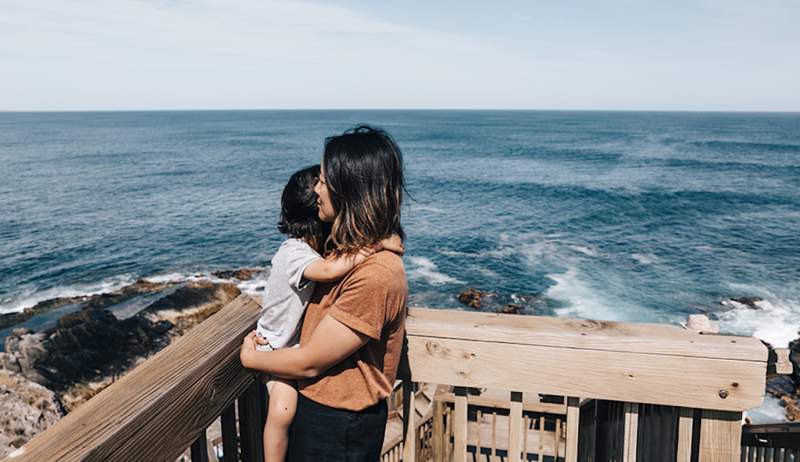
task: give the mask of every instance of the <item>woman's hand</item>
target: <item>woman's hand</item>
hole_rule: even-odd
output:
[[[242,344],[240,348],[240,361],[244,368],[252,368],[253,361],[252,363],[253,356],[256,351],[256,331],[252,331],[244,337]]]

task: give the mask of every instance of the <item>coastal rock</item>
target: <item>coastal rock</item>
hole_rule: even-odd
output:
[[[0,458],[7,456],[10,452],[22,446],[34,436],[55,423],[62,417],[55,395],[52,391],[19,375],[7,370],[0,369],[0,424]]]
[[[490,295],[490,292],[483,291],[473,288],[468,288],[460,293],[458,296],[458,300],[463,303],[472,308],[476,309],[480,309],[483,304],[483,299],[489,295]]]
[[[760,310],[763,308],[758,304],[764,301],[764,298],[756,297],[747,296],[743,297],[733,297],[728,299],[721,302],[722,305],[731,308],[745,308],[755,310]]]
[[[521,304],[509,303],[504,306],[497,309],[498,314],[499,313],[506,314],[517,314],[521,309],[522,311],[523,307]]]
[[[213,272],[212,275],[218,278],[223,279],[230,279],[234,278],[242,281],[246,281],[250,280],[257,274],[261,273],[263,270],[255,268],[241,268],[243,269],[229,270],[225,270]]]
[[[118,304],[140,295],[158,292],[175,285],[174,282],[157,283],[141,279],[116,291],[100,294],[71,297],[64,297],[51,299],[40,302],[19,312],[0,315],[0,330],[11,326],[19,324],[38,314],[54,310],[68,305],[79,304],[84,304],[83,307],[96,308],[103,308]]]
[[[139,315],[145,317],[152,322],[170,322],[175,328],[172,335],[181,335],[188,329],[208,318],[239,295],[240,291],[235,285],[226,283],[215,283],[207,281],[193,281],[179,288],[170,294],[147,306]]]

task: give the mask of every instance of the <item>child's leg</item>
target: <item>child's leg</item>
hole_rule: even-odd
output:
[[[297,391],[294,386],[293,382],[282,379],[274,378],[267,385],[269,392],[269,408],[263,436],[265,462],[284,462],[286,452],[288,445],[288,431],[295,414],[297,402]]]

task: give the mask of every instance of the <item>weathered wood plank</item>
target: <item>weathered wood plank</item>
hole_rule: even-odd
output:
[[[624,405],[624,437],[623,458],[623,462],[636,462],[637,458],[638,424],[639,410],[639,405],[636,403],[625,402]]]
[[[408,335],[408,354],[414,379],[421,382],[440,383],[469,387],[480,387],[592,398],[702,408],[740,411],[757,406],[762,402],[766,362],[725,360],[590,350],[517,344],[512,342],[493,342],[425,337]]]
[[[577,462],[578,456],[579,428],[580,423],[579,421],[580,415],[579,398],[575,397],[567,397],[567,411],[566,424],[567,428],[566,433],[566,447],[565,462]]]
[[[434,462],[443,462],[445,455],[444,447],[445,443],[444,424],[444,418],[445,404],[441,400],[435,399],[433,404],[432,441],[433,456]]]
[[[757,338],[721,335],[704,335],[674,326],[661,324],[625,323],[564,318],[458,311],[457,315],[451,310],[412,308],[407,319],[407,331],[409,335],[439,338],[454,338],[487,341],[520,343],[520,344],[607,351],[723,359],[763,362],[767,361],[767,349]]]
[[[683,407],[679,409],[678,426],[678,439],[676,455],[676,462],[691,462],[692,441],[693,429],[693,409]]]
[[[133,457],[140,460],[173,462],[195,439],[253,380],[253,374],[242,368],[238,359],[241,338],[252,328],[260,313],[260,306],[248,296],[242,295],[207,320],[127,374],[24,446],[24,452],[14,460],[34,461],[49,460],[69,461],[124,460]]]
[[[416,462],[417,446],[417,440],[416,433],[417,429],[416,420],[416,409],[415,405],[414,384],[411,380],[403,379],[403,413],[404,431],[403,458],[404,462]]]
[[[699,462],[739,462],[740,458],[742,427],[742,417],[740,412],[730,412],[710,410],[703,410],[700,428]]]
[[[467,418],[468,414],[467,409],[468,405],[466,396],[467,392],[465,388],[459,387],[455,391],[456,395],[455,408],[453,416],[453,427],[454,437],[453,462],[466,462],[467,448]]]
[[[512,391],[510,398],[509,423],[508,430],[508,458],[509,462],[519,462],[521,453],[520,448],[520,437],[522,429],[522,393]]]

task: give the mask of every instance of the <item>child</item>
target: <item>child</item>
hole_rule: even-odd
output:
[[[375,248],[325,259],[321,255],[329,230],[328,226],[319,220],[314,187],[320,175],[320,166],[316,165],[294,173],[283,190],[279,230],[289,236],[281,245],[273,257],[270,275],[267,280],[262,315],[257,324],[257,334],[267,340],[270,344],[257,347],[262,351],[296,346],[299,341],[300,326],[305,308],[315,288],[315,282],[332,282],[341,278],[370,255],[384,246],[388,249],[402,249],[402,243],[397,235],[383,241]],[[297,400],[297,392],[292,381],[274,377],[266,377],[269,394],[269,409],[263,437],[265,462],[283,462],[288,444],[288,429],[294,417]]]

